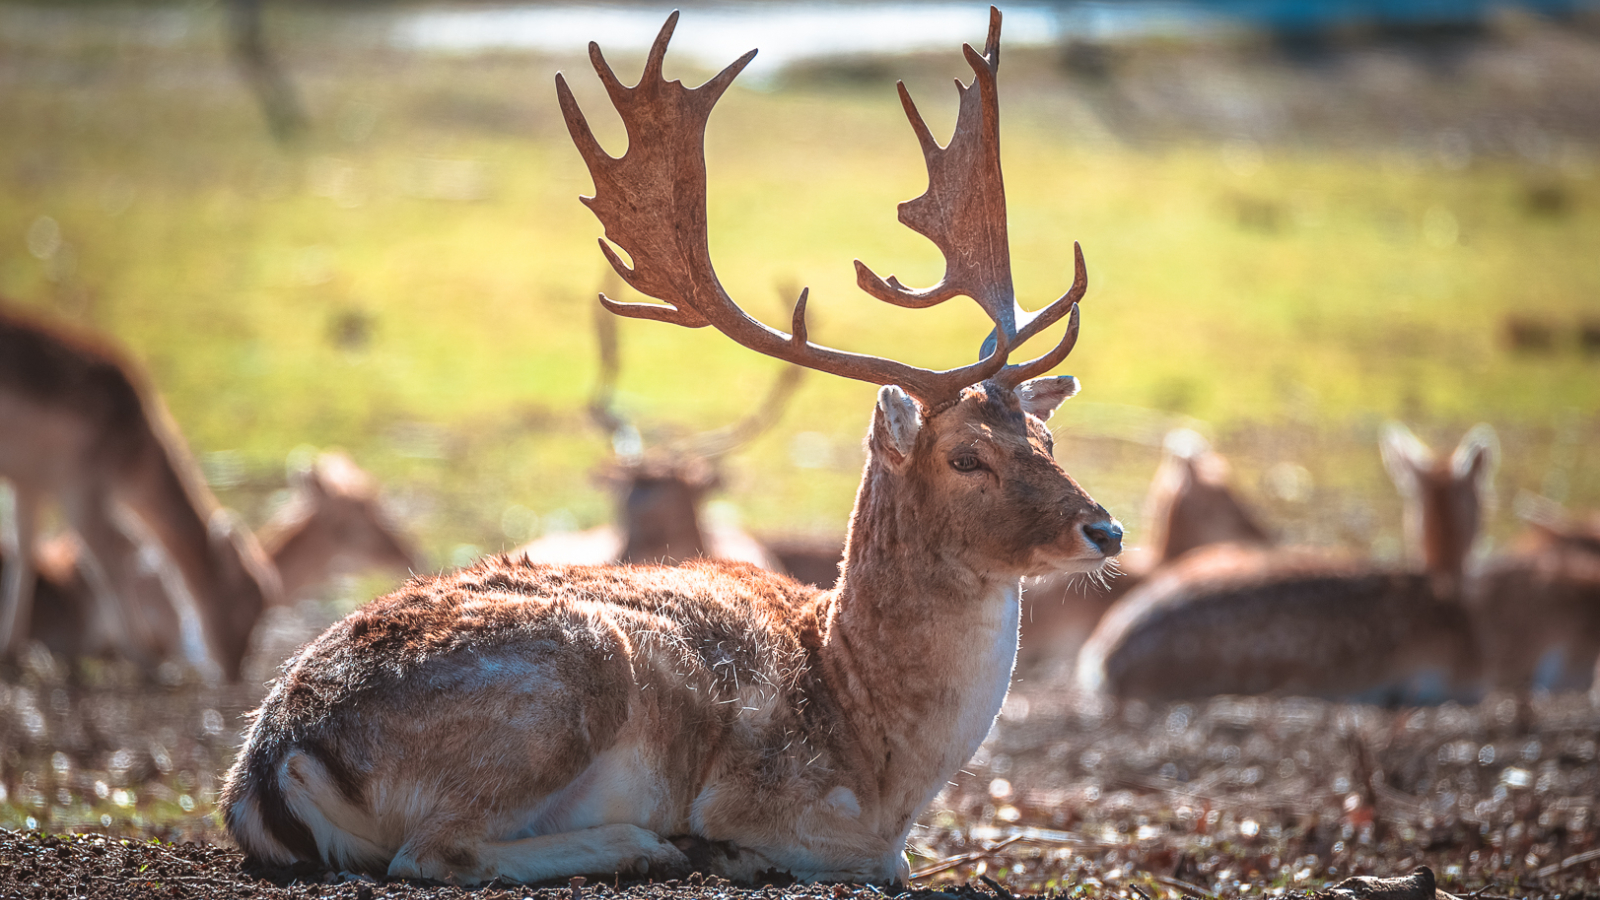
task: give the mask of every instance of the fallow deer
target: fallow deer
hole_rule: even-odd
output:
[[[602,372],[589,403],[590,418],[610,437],[614,455],[603,477],[618,493],[617,523],[574,533],[552,533],[521,546],[510,554],[537,563],[607,564],[612,563],[678,563],[698,556],[744,562],[777,571],[781,568],[760,542],[734,525],[709,521],[701,514],[705,496],[721,483],[716,460],[763,433],[775,423],[798,384],[803,368],[786,366],[754,413],[735,423],[654,448],[645,448],[638,428],[617,410],[614,398],[620,360],[614,316],[598,308],[597,327]]]
[[[1273,542],[1231,486],[1231,470],[1226,460],[1199,434],[1187,428],[1170,431],[1164,442],[1164,454],[1147,493],[1142,518],[1145,525],[1145,540],[1118,558],[1116,575],[1099,583],[1083,575],[1049,575],[1024,585],[1024,604],[1017,669],[1021,672],[1074,659],[1076,652],[1112,604],[1156,572],[1194,550],[1219,544],[1264,548]]]
[[[420,557],[382,509],[374,480],[341,452],[320,453],[312,466],[291,471],[292,498],[258,536],[281,580],[283,601],[294,600],[339,573],[383,569],[411,572],[422,569]],[[29,636],[56,654],[70,658],[101,654],[119,649],[112,624],[96,619],[98,607],[89,584],[81,546],[70,532],[43,543],[35,559],[37,575],[33,593]],[[149,568],[118,594],[118,603],[127,616],[139,616],[155,642],[150,648],[153,660],[173,659],[181,653],[181,612],[172,605],[159,576]]]
[[[918,814],[985,737],[1005,696],[1016,647],[1019,579],[1054,569],[1095,570],[1120,549],[1121,528],[1055,462],[1045,418],[1078,387],[1071,376],[1040,377],[1073,349],[1087,274],[1078,250],[1072,290],[1033,317],[1019,311],[1011,288],[996,123],[1000,14],[993,10],[985,53],[964,48],[976,82],[962,88],[955,137],[939,148],[902,86],[900,94],[930,169],[929,192],[901,206],[901,220],[934,240],[946,258],[946,277],[929,290],[912,290],[857,263],[860,287],[895,306],[925,307],[961,294],[977,299],[995,323],[994,350],[974,364],[940,372],[809,343],[802,291],[788,335],[748,317],[721,288],[708,252],[704,131],[710,111],[753,51],[695,90],[662,78],[663,57],[678,16],[668,16],[635,87],[622,86],[591,42],[591,58],[628,130],[627,154],[613,159],[596,142],[562,75],[556,77],[561,109],[597,188],[585,201],[632,267],[604,240],[601,248],[628,284],[663,304],[600,302],[614,313],[690,326],[711,325],[743,346],[799,365],[880,385],[839,586],[823,592],[747,565],[698,560],[676,567],[540,566],[499,557],[439,578],[421,578],[355,612],[298,653],[262,705],[221,797],[227,828],[249,856],[267,862],[314,861],[346,869],[473,883],[495,878],[531,882],[583,873],[675,873],[693,867],[742,881],[776,869],[801,879],[885,883],[908,878],[904,842]],[[1027,363],[1007,365],[1010,350],[1064,317],[1069,325],[1055,349]]]
[[[1469,580],[1469,597],[1483,637],[1490,683],[1497,688],[1511,690],[1524,700],[1535,688],[1549,691],[1584,690],[1600,683],[1595,676],[1600,660],[1600,520],[1585,521],[1574,518],[1548,502],[1524,504],[1521,512],[1529,527],[1509,553],[1488,558]]]
[[[190,458],[163,404],[138,368],[103,341],[0,309],[0,478],[10,482],[16,498],[13,533],[5,548],[8,563],[0,590],[0,655],[15,650],[28,629],[38,508],[44,498],[56,499],[85,550],[83,558],[100,619],[114,624],[113,636],[130,656],[149,660],[162,639],[117,600],[139,578],[139,545],[158,542],[179,575],[165,586],[168,593],[186,593],[199,615],[211,653],[227,678],[237,680],[252,630],[265,604],[275,598],[279,588],[269,563],[252,536],[219,507]]]
[[[1422,554],[1424,570],[1391,570],[1306,549],[1244,549],[1227,546],[1197,550],[1153,575],[1109,610],[1080,653],[1077,674],[1082,686],[1121,698],[1172,700],[1224,694],[1289,693],[1335,698],[1428,700],[1468,695],[1478,690],[1479,658],[1472,623],[1461,593],[1468,555],[1479,525],[1481,493],[1493,470],[1495,452],[1493,432],[1483,425],[1471,430],[1449,459],[1438,459],[1401,425],[1387,427],[1381,443],[1385,465],[1404,497],[1409,544]]]
[[[260,532],[260,540],[280,578],[282,599],[290,602],[331,578],[342,573],[375,570],[417,572],[425,566],[411,539],[403,533],[382,505],[378,483],[343,452],[327,451],[319,453],[311,465],[290,470],[291,499]]]

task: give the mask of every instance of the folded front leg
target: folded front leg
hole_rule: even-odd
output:
[[[391,878],[421,878],[471,886],[499,878],[524,884],[581,875],[679,877],[692,869],[684,853],[652,831],[631,824],[616,824],[508,841],[463,841],[457,828],[441,827],[413,837],[393,859],[386,874]]]

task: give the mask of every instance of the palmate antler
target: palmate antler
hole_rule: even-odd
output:
[[[901,205],[901,221],[933,240],[948,261],[945,279],[925,292],[907,289],[892,277],[884,282],[857,260],[858,282],[872,296],[903,307],[927,307],[958,295],[972,296],[996,323],[993,349],[977,364],[936,372],[884,358],[826,348],[807,341],[805,318],[808,290],[802,290],[793,314],[792,334],[781,333],[748,316],[725,292],[711,265],[707,228],[704,132],[712,107],[756,53],[751,50],[697,89],[663,79],[662,61],[679,16],[673,11],[652,46],[639,84],[631,88],[622,85],[591,41],[590,58],[626,128],[630,145],[622,158],[611,157],[597,143],[562,74],[556,77],[558,96],[568,128],[596,184],[595,196],[582,198],[606,228],[600,247],[621,277],[635,289],[664,303],[620,303],[601,294],[600,300],[612,313],[697,327],[711,325],[746,347],[802,366],[873,383],[899,385],[930,410],[956,398],[964,387],[995,376],[1013,386],[1058,364],[1070,352],[1078,332],[1077,302],[1087,286],[1081,251],[1076,254],[1077,276],[1071,292],[1031,318],[1016,307],[1011,281],[999,163],[995,74],[998,68],[1000,13],[993,8],[985,55],[963,46],[977,76],[972,87],[957,85],[962,97],[956,131],[949,148],[938,147],[901,84],[902,99],[927,159],[931,182],[927,194]],[[1068,330],[1054,350],[1027,364],[1006,367],[1009,349],[1070,313]],[[632,257],[631,267],[620,258],[607,239]]]

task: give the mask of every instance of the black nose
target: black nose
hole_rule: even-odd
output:
[[[1113,520],[1083,525],[1083,532],[1090,542],[1106,556],[1114,556],[1120,552],[1123,534],[1122,526]]]

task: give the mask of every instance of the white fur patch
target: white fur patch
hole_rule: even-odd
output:
[[[1080,389],[1080,384],[1074,376],[1064,375],[1037,378],[1025,382],[1017,388],[1016,393],[1024,411],[1042,420],[1048,420],[1053,414],[1059,404],[1076,395]]]
[[[270,863],[285,865],[295,863],[295,856],[271,835],[261,818],[258,802],[253,792],[233,808],[230,827],[239,845],[248,852]]]
[[[857,796],[848,788],[841,785],[830,790],[823,801],[840,814],[853,818],[858,818],[862,812]]]
[[[884,417],[891,445],[902,456],[909,456],[922,423],[922,417],[915,401],[900,387],[893,385],[885,385],[880,389],[877,404]]]
[[[379,824],[369,812],[346,802],[322,764],[314,758],[298,750],[290,750],[274,774],[282,787],[286,804],[294,815],[311,830],[317,845],[326,860],[336,867],[350,869],[368,868],[390,857],[395,848],[380,845]]]
[[[1007,582],[1000,587],[998,597],[992,596],[980,601],[985,609],[994,609],[999,618],[993,633],[993,640],[976,660],[973,672],[975,678],[970,694],[964,697],[957,715],[956,739],[963,762],[971,756],[989,733],[1007,694],[1015,662],[1018,644],[1020,620],[1020,591],[1018,582]]]

